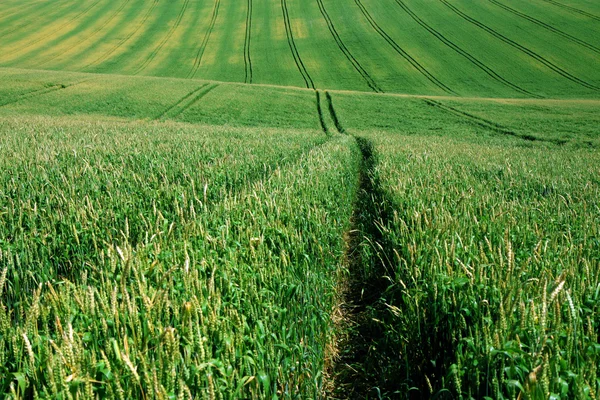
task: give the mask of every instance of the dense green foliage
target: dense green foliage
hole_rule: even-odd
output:
[[[596,150],[600,147],[600,8],[594,0],[442,0],[425,2],[414,0],[8,0],[0,2],[0,397],[11,399],[56,399],[425,398],[600,399],[600,160]]]

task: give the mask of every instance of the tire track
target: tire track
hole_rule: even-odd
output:
[[[156,116],[153,120],[160,120],[164,118],[170,111],[176,108],[182,104],[188,99],[192,96],[199,92],[199,91],[209,85],[206,83],[195,89],[190,92],[177,101],[177,102],[170,106],[166,109],[160,114]]]
[[[468,52],[450,40],[423,20],[414,12],[401,0],[396,0],[396,3],[417,23],[440,41],[473,64],[491,78],[500,83],[522,94],[537,98],[543,98],[543,97],[535,94],[509,81]]]
[[[5,22],[10,19],[17,14],[27,15],[28,16],[32,16],[27,10],[32,7],[38,5],[33,3],[32,3],[22,7],[20,5],[18,6],[20,9],[10,14],[5,15],[4,14],[0,20],[0,26],[4,26],[8,27]],[[11,29],[0,33],[0,38],[5,36],[29,24],[25,22],[19,25],[15,26]],[[36,11],[40,12],[40,7]]]
[[[288,44],[292,53],[295,63],[299,71],[302,76],[304,81],[307,88],[315,89],[315,85],[306,68],[300,56],[295,43],[292,30],[287,7],[287,0],[280,0],[281,4],[285,27]]]
[[[554,5],[574,12],[585,16],[595,20],[600,21],[600,17],[580,9],[570,6],[561,3],[553,0],[541,0]]]
[[[487,0],[499,7],[513,14],[531,22],[536,25],[548,30],[561,36],[571,41],[587,48],[599,54],[600,54],[600,48],[597,47],[587,42],[558,29],[549,24],[530,16],[515,9],[496,0]]]
[[[332,97],[328,91],[325,91],[326,98],[329,111],[332,119],[334,123],[336,129],[340,134],[344,134],[346,133],[344,128],[339,119],[334,107]]]
[[[440,0],[440,2],[447,6],[451,10],[465,20],[485,31],[500,40],[534,59],[559,75],[575,83],[592,90],[600,91],[600,87],[597,86],[575,76],[537,53],[522,45],[512,40],[493,29],[469,16],[451,4],[446,0]]]
[[[189,78],[193,78],[196,74],[200,66],[202,59],[204,53],[214,27],[218,14],[220,4],[220,0],[215,0],[211,20],[200,47],[197,52],[195,58],[193,66],[189,72],[186,77]]]
[[[560,145],[564,144],[568,141],[558,139],[554,140],[541,138],[527,134],[520,134],[500,124],[486,119],[460,110],[450,106],[445,105],[437,101],[430,99],[424,99],[423,101],[430,106],[440,109],[462,118],[472,125],[476,125],[497,133],[514,137],[528,141],[548,142]]]
[[[245,34],[244,51],[245,77],[244,83],[252,84],[252,67],[250,47],[251,39],[252,13],[252,0],[247,0],[246,30]]]
[[[48,87],[35,90],[20,95],[16,98],[0,104],[0,107],[2,107],[32,98],[41,96],[50,93],[66,89],[95,79],[96,78],[90,78],[69,84],[56,84]]]
[[[145,14],[140,22],[133,31],[123,38],[111,49],[95,60],[83,67],[84,70],[92,66],[100,64],[106,60],[116,51],[124,44],[132,38],[145,24],[145,23],[149,18],[157,4],[158,4],[159,0],[154,0],[152,4]]]
[[[176,118],[195,104],[204,97],[210,92],[219,86],[218,84],[212,84],[214,85],[208,87],[207,89],[203,91],[193,98],[193,99],[183,106],[173,114],[169,117],[172,119]],[[206,85],[202,87],[202,88],[206,87]]]
[[[166,34],[163,38],[159,44],[141,65],[135,70],[134,75],[136,75],[145,69],[152,61],[171,37],[178,28],[185,13],[189,4],[189,0],[184,0],[182,7],[173,25]]]
[[[322,0],[316,0],[322,15],[325,20],[329,30],[333,37],[338,47],[355,69],[363,78],[372,90],[378,93],[383,93],[383,91],[372,78],[368,73],[360,64],[345,45],[341,39],[329,15],[326,10]]]
[[[432,74],[422,65],[401,47],[380,27],[362,3],[361,0],[354,0],[357,5],[374,30],[383,38],[387,41],[390,46],[419,72],[432,83],[444,91],[451,94],[458,95],[458,94],[443,83]]]
[[[322,131],[327,135],[331,134],[330,133],[326,124],[325,121],[321,104],[321,96],[319,90],[315,90],[317,111],[320,124]]]
[[[77,42],[75,44],[71,45],[69,49],[71,50],[93,37],[101,31],[121,12],[129,2],[131,0],[125,0],[119,8],[99,27],[90,34]],[[42,66],[47,64],[57,58],[69,52],[70,51],[59,53],[51,57],[44,60],[35,66]]]
[[[38,39],[34,39],[18,49],[16,53],[21,53],[29,48],[45,39],[49,38],[56,33],[61,31],[61,30],[69,25],[87,13],[97,5],[100,3],[100,0],[97,0],[91,4],[91,5],[68,20],[50,32],[40,36]]]

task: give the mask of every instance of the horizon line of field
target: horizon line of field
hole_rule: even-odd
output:
[[[385,97],[408,98],[422,99],[427,98],[443,100],[455,100],[492,102],[533,103],[579,103],[600,104],[600,96],[596,98],[584,97],[558,97],[546,96],[516,97],[481,95],[440,95],[424,93],[388,92],[377,93],[372,91],[368,91],[330,87],[317,87],[314,89],[302,86],[286,85],[267,83],[256,83],[248,84],[243,82],[201,78],[187,78],[166,76],[134,75],[119,73],[93,72],[81,71],[71,71],[22,67],[0,66],[0,71],[36,72],[52,74],[56,73],[61,74],[75,76],[79,75],[88,76],[124,78],[143,80],[179,81],[206,82],[229,86],[239,86],[262,88],[267,88],[295,91],[300,91],[313,92],[316,90],[326,90],[332,93],[337,93],[357,95]]]
[[[464,49],[458,46],[422,19],[400,0],[394,1],[422,28],[481,70],[492,79],[522,94],[534,97],[542,97],[516,84],[512,83]],[[523,52],[552,71],[574,83],[599,92],[600,87],[576,76],[545,57],[514,41],[468,16],[446,1],[441,2],[463,18],[490,33],[496,38]],[[354,0],[355,4],[372,27],[393,49],[423,76],[433,84],[447,93],[457,95],[456,91],[439,80],[423,65],[402,48],[377,22],[360,0]],[[355,70],[362,76],[374,92],[384,92],[343,42],[324,6],[322,1],[317,0],[320,11],[338,48]],[[312,77],[302,60],[294,40],[293,33],[286,1],[281,0],[286,31],[291,52],[298,69],[307,87],[317,88]],[[506,11],[585,47],[594,52],[600,52],[600,49],[585,41],[559,30],[544,22],[504,5],[496,0],[488,0]],[[135,69],[134,74],[139,74],[149,65],[178,28],[189,3],[189,0],[184,0],[183,5],[174,23],[148,57]],[[191,69],[187,74],[188,78],[195,77],[202,63],[202,57],[207,46],[218,15],[220,0],[215,0],[212,17]],[[248,0],[246,22],[246,37],[244,43],[244,56],[245,82],[252,83],[251,45],[250,40],[251,31],[252,1]],[[154,1],[134,30],[107,52],[84,67],[84,70],[104,62],[120,47],[128,41],[144,24],[158,2]],[[79,40],[74,47],[88,40],[104,28],[122,9],[129,0],[125,0],[118,10],[111,14],[108,21],[103,24],[89,35]],[[97,0],[90,6],[54,29],[51,33],[58,32],[96,6],[100,0]],[[42,38],[36,38],[17,50],[20,52],[43,40]],[[45,65],[60,55],[56,54],[48,59],[41,59],[37,66]]]
[[[547,143],[561,146],[566,144],[570,140],[559,138],[545,138],[535,134],[520,131],[481,116],[461,110],[455,107],[444,104],[433,97],[418,97],[425,104],[430,106],[438,112],[449,114],[459,119],[462,123],[482,128],[486,131],[527,141]],[[165,108],[158,114],[132,118],[138,120],[148,120],[162,123],[166,120],[176,121],[179,116],[189,109],[197,104],[219,86],[219,84],[207,82],[195,88]],[[327,136],[331,136],[332,131],[330,126],[334,127],[338,134],[345,134],[346,130],[342,124],[333,104],[333,98],[329,90],[324,90],[326,105],[322,105],[321,90],[315,89],[316,118],[321,131]],[[62,96],[66,89],[97,79],[93,77],[64,84],[57,84],[29,90],[17,95],[13,98],[0,104],[0,108],[23,102],[26,102],[37,97],[60,91]],[[202,120],[194,121],[186,120],[185,123],[197,124],[207,122]],[[593,147],[593,142],[585,141],[587,145]],[[326,115],[323,111],[324,107],[330,112]],[[362,126],[359,130],[369,129]]]

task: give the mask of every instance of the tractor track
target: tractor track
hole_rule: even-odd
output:
[[[320,90],[315,90],[317,111],[319,121],[321,129],[326,135],[330,134],[329,130],[326,124],[321,104],[321,95],[319,91]]]
[[[90,63],[83,67],[84,70],[92,66],[100,64],[106,60],[116,51],[124,44],[132,38],[145,24],[145,23],[149,18],[152,12],[158,3],[158,0],[154,0],[152,4],[145,14],[140,22],[135,29],[117,43],[114,47],[98,58]]]
[[[188,73],[186,77],[189,78],[193,78],[197,73],[202,61],[203,55],[213,30],[217,18],[220,5],[220,0],[215,0],[211,20],[202,42],[196,54],[194,62],[191,69]]]
[[[88,40],[93,37],[104,29],[119,13],[123,10],[130,0],[125,0],[119,8],[99,27],[87,36],[70,46],[70,50],[65,52],[59,53],[53,56],[42,61],[42,62],[36,65],[39,67],[45,65],[62,55],[69,53],[69,51],[75,48]]]
[[[9,19],[16,14],[22,14],[31,17],[32,13],[23,12],[28,8],[33,6],[37,4],[29,4],[29,7],[25,6],[21,10],[13,12],[12,14],[6,15],[0,20],[0,27],[6,23],[5,21]],[[29,25],[29,22],[24,22],[15,26],[11,29],[0,33],[0,38],[5,36],[25,26]],[[39,14],[40,8],[38,8],[35,14]],[[42,7],[41,10],[45,10],[45,7]],[[58,14],[61,11],[57,11]]]
[[[204,97],[210,92],[219,86],[218,84],[212,84],[214,85],[210,86],[193,98],[193,99],[170,116],[172,119],[177,117],[190,108],[194,105]],[[206,87],[205,85],[203,88]]]
[[[295,63],[305,83],[306,88],[310,88],[315,89],[315,85],[302,60],[299,53],[295,43],[292,30],[288,11],[287,6],[287,0],[280,0],[281,4],[285,27],[288,44],[292,53]]]
[[[136,75],[145,69],[152,61],[171,37],[178,28],[185,13],[189,4],[189,0],[184,0],[182,7],[173,25],[159,44],[141,65],[135,70],[134,75]]]
[[[451,94],[457,95],[457,93],[444,84],[401,47],[380,27],[362,3],[361,0],[354,0],[360,10],[374,30],[400,55],[408,62],[419,72],[432,83],[444,91]]]
[[[251,53],[250,49],[251,39],[252,15],[252,0],[247,0],[246,28],[245,32],[244,51],[244,59],[245,75],[244,82],[250,84],[252,83],[253,76],[252,69]]]
[[[329,112],[332,119],[334,123],[334,125],[339,134],[346,134],[346,132],[337,114],[333,104],[333,100],[332,97],[328,91],[325,91],[326,99]]]
[[[561,36],[571,41],[587,48],[599,54],[600,54],[600,48],[597,47],[583,40],[577,38],[567,33],[556,28],[549,24],[528,15],[500,2],[496,0],[487,0],[497,6],[513,14],[531,22],[536,25],[548,30]]]
[[[536,98],[543,98],[543,97],[535,94],[509,81],[468,52],[457,45],[424,21],[401,0],[396,0],[396,3],[417,23],[440,41],[466,59],[478,68],[484,72],[491,78],[500,83],[522,94]]]
[[[485,31],[505,43],[529,56],[564,78],[591,90],[600,91],[600,87],[597,86],[577,77],[540,55],[526,47],[512,40],[486,25],[474,19],[457,8],[446,0],[439,0],[441,2],[456,14],[465,20]]]
[[[372,78],[369,74],[361,65],[342,41],[329,15],[326,10],[322,0],[316,0],[322,15],[325,20],[329,30],[333,37],[338,47],[354,68],[363,78],[372,90],[378,93],[383,93],[383,91]]]
[[[100,3],[100,0],[97,0],[88,7],[71,18],[50,32],[41,36],[37,39],[32,40],[17,50],[17,53],[21,53],[36,44],[53,35],[69,25],[74,21],[75,21],[87,13],[97,5]]]
[[[521,134],[497,123],[486,119],[460,110],[431,99],[424,99],[423,101],[430,106],[437,108],[462,118],[472,125],[476,125],[499,134],[515,137],[523,140],[530,141],[548,142],[560,145],[567,143],[563,140],[553,140],[540,138],[529,134]]]
[[[155,117],[154,120],[160,120],[164,118],[169,112],[185,102],[186,100],[207,86],[208,86],[208,82],[191,91],[180,99],[177,102],[170,106],[166,109],[160,114]]]
[[[68,84],[58,84],[54,85],[44,88],[34,90],[24,93],[13,99],[6,102],[0,104],[0,107],[2,107],[16,103],[21,101],[40,96],[57,91],[63,90],[95,79],[96,78],[89,78],[80,81]]]
[[[600,17],[580,9],[570,6],[566,5],[554,0],[541,0],[554,5],[574,12],[585,16],[595,20],[600,21]]]

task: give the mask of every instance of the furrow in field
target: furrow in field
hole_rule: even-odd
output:
[[[505,10],[519,17],[529,21],[536,25],[548,30],[561,36],[571,41],[587,48],[595,52],[600,54],[600,48],[597,47],[585,41],[571,35],[563,31],[556,28],[551,25],[526,14],[496,0],[487,0]]]
[[[315,89],[315,85],[302,60],[296,46],[292,30],[288,11],[287,6],[287,0],[281,0],[281,5],[286,33],[288,44],[293,56],[296,65],[299,71],[302,76],[304,81],[307,88]]]
[[[90,63],[83,67],[83,70],[96,65],[100,64],[109,58],[115,52],[122,46],[127,42],[143,27],[145,23],[151,15],[154,9],[158,3],[158,0],[154,0],[142,19],[138,24],[135,29],[126,36],[119,41],[118,43],[105,53]]]
[[[50,93],[57,91],[66,89],[95,79],[96,78],[89,78],[80,81],[68,84],[58,84],[50,86],[46,88],[39,89],[30,91],[23,94],[13,99],[0,104],[0,107],[2,107],[32,98],[41,96]]]
[[[334,125],[339,134],[344,134],[346,133],[344,128],[340,121],[333,104],[333,102],[331,94],[327,91],[325,91],[326,98],[329,112],[332,119],[334,123]]]
[[[204,53],[214,27],[218,14],[220,4],[220,0],[215,0],[215,2],[212,14],[211,20],[202,42],[196,54],[194,62],[191,69],[187,75],[187,78],[193,78],[196,74],[201,64]]]
[[[51,38],[54,34],[59,32],[66,27],[70,26],[73,22],[77,20],[94,8],[95,6],[99,4],[101,0],[97,0],[82,11],[66,21],[53,30],[42,35],[38,35],[38,38],[31,41],[24,45],[19,47],[19,49],[14,53],[22,53],[36,44],[46,39]]]
[[[186,10],[189,4],[189,0],[184,0],[182,7],[173,25],[166,34],[163,38],[159,44],[141,65],[135,70],[134,74],[138,74],[146,68],[152,61],[178,28],[184,16]]]
[[[435,107],[460,117],[464,119],[470,123],[500,134],[506,135],[529,141],[536,141],[547,142],[561,145],[567,142],[564,140],[550,140],[527,134],[518,133],[511,129],[489,120],[463,111],[450,106],[445,105],[440,102],[430,99],[424,99],[424,102],[430,106]]]
[[[316,0],[318,4],[321,13],[326,22],[328,28],[340,50],[356,70],[363,78],[371,89],[376,92],[382,93],[383,91],[372,78],[369,74],[361,65],[352,54],[341,39],[334,25],[332,20],[326,10],[322,0]]]
[[[456,95],[457,93],[444,84],[408,53],[393,40],[377,23],[362,3],[361,0],[354,0],[361,12],[375,31],[400,55],[416,69],[421,74],[432,83],[444,91]]]
[[[564,4],[554,0],[541,0],[551,4],[552,4],[561,8],[566,9],[585,16],[595,20],[600,21],[600,17],[580,9]]]
[[[456,14],[465,20],[474,25],[487,32],[493,36],[514,48],[522,52],[561,76],[575,83],[592,90],[600,91],[600,87],[595,85],[575,76],[556,64],[528,48],[512,40],[493,29],[466,14],[450,3],[446,0],[440,0],[441,2]]]
[[[317,111],[320,126],[323,132],[328,135],[329,131],[327,125],[326,125],[324,116],[321,104],[321,95],[319,90],[315,90]]]
[[[182,104],[188,99],[192,96],[199,92],[199,91],[209,85],[206,83],[195,89],[190,92],[177,101],[177,102],[170,106],[166,109],[160,114],[155,117],[154,120],[158,120],[163,119],[174,109],[181,107]]]
[[[6,21],[10,20],[16,15],[21,13],[20,17],[32,15],[31,14],[28,9],[34,6],[40,6],[35,3],[31,3],[23,6],[17,6],[18,10],[11,13],[4,14],[0,20],[0,26],[9,26]],[[25,22],[20,25],[13,27],[13,29],[8,32],[0,34],[0,37],[2,37],[6,34],[18,29],[23,26],[27,25],[27,22]],[[39,12],[39,7],[37,7],[36,11]]]
[[[38,7],[33,11],[24,14],[25,19],[18,24],[14,24],[6,26],[6,28],[12,28],[5,31],[0,34],[0,38],[4,37],[12,33],[21,29],[21,28],[30,26],[32,23],[32,21],[50,20],[51,21],[58,19],[58,17],[64,13],[64,9],[67,8],[64,4],[59,7],[48,1],[44,6]],[[51,7],[51,11],[46,10],[47,6],[48,7],[52,5],[55,7]],[[35,32],[27,32],[33,34]]]
[[[57,52],[53,57],[43,59],[40,63],[36,64],[37,67],[41,66],[46,65],[55,59],[59,57],[69,53],[76,48],[81,44],[89,40],[95,36],[105,28],[109,23],[113,21],[116,16],[121,13],[121,12],[129,2],[131,0],[124,0],[119,8],[115,12],[111,14],[107,20],[92,32],[88,35],[83,37],[77,42],[69,46],[69,48],[67,51]]]
[[[252,83],[252,66],[250,46],[251,42],[252,13],[252,0],[247,0],[247,4],[246,27],[245,32],[244,53],[245,75],[244,83]]]
[[[484,72],[491,78],[500,83],[522,94],[537,98],[542,98],[542,96],[537,95],[509,81],[468,52],[447,38],[441,33],[428,24],[409,8],[403,0],[396,0],[397,4],[417,23],[440,41],[466,59],[478,68]]]
[[[185,104],[180,108],[175,113],[170,116],[170,118],[175,118],[180,115],[204,97],[210,92],[219,86],[218,84],[213,84],[213,85],[207,88],[207,89],[200,93],[190,101],[186,104]]]

